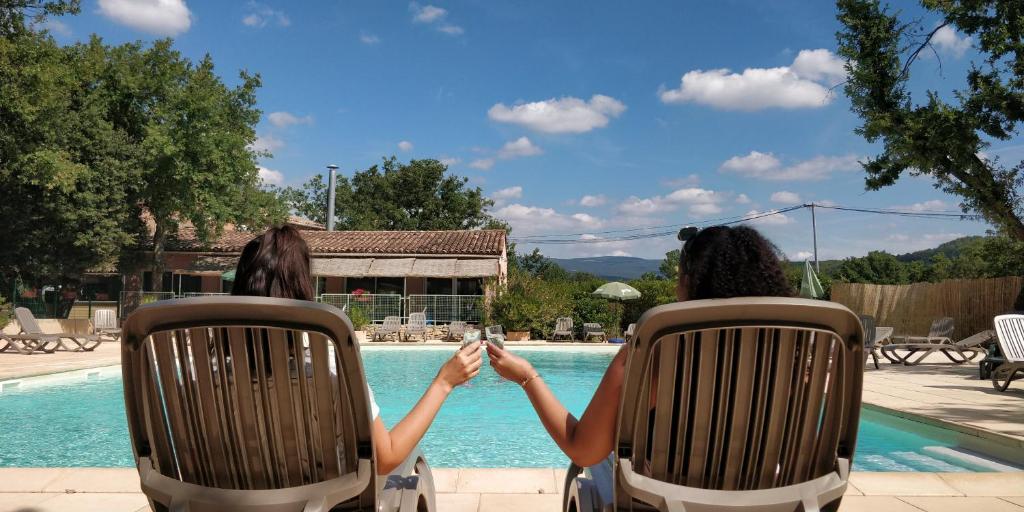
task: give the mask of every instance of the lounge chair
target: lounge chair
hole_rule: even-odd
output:
[[[115,310],[109,309],[97,309],[93,315],[93,325],[94,333],[102,337],[107,337],[114,341],[120,340],[122,330],[118,325],[118,321]]]
[[[994,321],[998,345],[1005,361],[994,369],[991,374],[993,386],[1000,391],[1005,391],[1013,380],[1024,378],[1024,314],[1008,314],[995,317]]]
[[[340,510],[431,511],[435,510],[433,482],[429,466],[418,452],[387,478],[377,476],[368,391],[353,327],[338,308],[313,302],[273,298],[229,296],[171,300],[138,308],[125,322],[122,349],[122,362],[127,420],[142,490],[154,510],[163,511],[287,512]]]
[[[624,333],[624,342],[629,343],[635,335],[636,323],[630,323]]]
[[[865,352],[867,357],[872,357],[875,369],[880,369],[879,362],[878,346],[879,338],[877,337],[878,331],[875,318],[870,315],[859,315],[864,330]],[[891,337],[891,327],[888,333]]]
[[[493,325],[485,328],[485,337],[488,342],[494,343],[500,346],[504,346],[505,336],[502,325]]]
[[[422,342],[426,342],[427,335],[426,314],[421,312],[422,313],[410,313],[408,322],[405,328],[401,341],[405,342],[409,342],[411,337],[416,336],[421,336]]]
[[[371,341],[387,341],[386,337],[393,335],[396,337],[396,341],[400,337],[401,325],[401,319],[397,316],[386,316],[382,324],[374,330],[373,336]]]
[[[583,323],[583,332],[582,341],[587,342],[594,338],[598,339],[601,342],[607,342],[608,337],[599,323]]]
[[[561,317],[556,320],[555,327],[552,336],[552,341],[556,341],[562,338],[570,341],[574,341],[573,322],[572,317]]]
[[[100,336],[93,334],[71,333],[44,333],[30,310],[23,307],[19,307],[15,309],[15,315],[21,329],[21,333],[31,335],[37,336],[42,340],[47,340],[56,344],[56,349],[62,349],[68,351],[93,351],[101,342]],[[64,343],[65,339],[75,347],[70,347]]]
[[[463,341],[463,336],[466,331],[466,322],[462,321],[454,321],[449,323],[446,336],[444,341],[450,341],[459,342]]]
[[[955,364],[962,364],[971,361],[979,355],[983,354],[984,350],[979,345],[989,339],[978,333],[955,343],[951,339],[954,329],[953,319],[949,317],[934,320],[927,336],[902,336],[892,338],[891,342],[881,348],[881,352],[884,357],[894,364],[902,364],[908,366],[916,365],[933,353],[940,352]],[[910,358],[919,353],[915,359]]]
[[[43,335],[23,334],[7,334],[0,330],[0,353],[8,352],[29,355],[37,352],[52,353],[58,348],[57,341],[51,337],[47,337]]]
[[[641,317],[628,355],[617,420],[615,450],[607,462],[579,476],[580,468],[570,465],[563,502],[566,510],[740,511],[814,511],[837,508],[846,488],[855,448],[861,400],[864,357],[863,328],[857,316],[840,304],[816,300],[762,297],[689,301],[654,307]]]

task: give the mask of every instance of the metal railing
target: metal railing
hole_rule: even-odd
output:
[[[409,295],[407,299],[407,312],[414,312],[425,311],[428,321],[434,324],[445,324],[455,321],[461,321],[475,323],[480,323],[483,317],[484,297],[480,295]]]
[[[401,295],[393,294],[323,294],[318,298],[318,302],[329,304],[347,311],[351,311],[356,308],[361,309],[372,322],[382,322],[386,316],[403,316],[403,299]]]
[[[189,298],[207,296],[223,296],[230,295],[230,293],[222,292],[185,292],[187,293],[180,294],[177,298]]]
[[[120,295],[119,318],[124,319],[136,309],[142,305],[164,300],[174,299],[176,295],[172,292],[152,292],[130,291],[122,291]]]

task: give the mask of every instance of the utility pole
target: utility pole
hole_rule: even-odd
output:
[[[804,205],[809,207],[811,211],[812,221],[812,225],[813,247],[814,253],[815,271],[820,273],[820,268],[818,256],[817,238],[816,229],[815,204],[811,203],[810,205]]]
[[[331,164],[327,166],[329,173],[327,215],[327,231],[334,231],[335,223],[335,200],[336,178],[336,173],[338,166],[334,164]]]

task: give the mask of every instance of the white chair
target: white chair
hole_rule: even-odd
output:
[[[996,316],[994,322],[997,335],[997,342],[1002,353],[1005,361],[992,371],[992,380],[994,388],[1000,391],[1005,391],[1012,381],[1024,377],[1024,368],[1024,314],[1008,314]]]

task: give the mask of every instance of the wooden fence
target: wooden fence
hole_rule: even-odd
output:
[[[879,326],[892,326],[896,334],[926,335],[933,319],[946,316],[953,317],[955,321],[954,339],[961,339],[983,330],[993,328],[992,317],[1013,310],[1014,301],[1024,284],[1024,277],[1004,277],[989,279],[948,280],[937,283],[918,283],[907,285],[886,285],[834,283],[831,292],[831,300],[842,304],[859,314],[867,314],[875,317]]]

